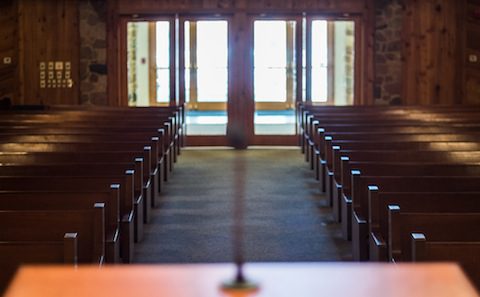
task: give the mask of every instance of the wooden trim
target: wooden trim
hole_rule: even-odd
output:
[[[292,104],[287,101],[285,102],[255,102],[255,110],[281,110],[294,109],[295,107],[291,105]]]
[[[197,90],[198,85],[197,84],[197,38],[196,21],[189,21],[189,41],[190,41],[189,45],[190,55],[188,58],[190,62],[190,67],[189,71],[190,75],[189,88],[190,91],[189,104],[191,106],[195,109],[197,108],[197,101],[198,97]]]
[[[223,110],[223,111],[227,110],[227,102],[199,102],[197,101],[193,107],[191,103],[189,103],[187,104],[187,108],[191,110]]]
[[[178,30],[177,48],[178,49],[177,53],[178,65],[177,64],[178,70],[177,69],[178,76],[178,86],[179,104],[184,104],[186,100],[185,95],[185,37],[184,22],[183,18],[176,17],[176,21]]]
[[[335,104],[335,65],[336,67],[335,60],[335,21],[327,21],[327,103],[333,105]]]
[[[177,97],[176,88],[176,82],[175,80],[176,74],[175,59],[176,61],[175,53],[176,49],[175,34],[176,30],[175,29],[175,19],[170,18],[168,21],[169,21],[169,27],[170,31],[169,38],[169,59],[170,81],[170,99],[169,101],[171,106],[175,106],[176,104]]]
[[[121,81],[119,72],[121,57],[121,51],[126,49],[119,48],[119,37],[122,33],[119,18],[117,13],[118,9],[118,2],[114,0],[107,0],[107,22],[106,26],[107,30],[107,66],[108,70],[107,77],[107,101],[110,106],[122,106],[119,95],[120,95]]]
[[[228,146],[230,145],[228,140],[226,136],[197,136],[187,135],[186,138],[186,145],[189,146]]]
[[[254,136],[249,143],[249,145],[274,145],[297,146],[298,144],[298,136],[296,135],[254,135]]]
[[[311,51],[312,45],[312,23],[313,19],[311,17],[307,17],[306,20],[306,96],[305,101],[310,102],[312,102],[312,89],[311,91],[312,83],[312,55]]]
[[[25,74],[25,51],[24,38],[25,40],[24,31],[25,33],[24,16],[25,14],[23,10],[25,4],[23,0],[15,1],[17,6],[17,17],[16,17],[18,24],[18,30],[17,34],[18,42],[18,62],[17,66],[18,96],[16,104],[25,104],[25,80],[24,82]]]
[[[375,41],[374,35],[375,33],[375,0],[366,0],[366,4],[363,15],[353,18],[359,21],[355,21],[355,32],[361,28],[357,28],[357,23],[361,23],[361,27],[363,35],[361,46],[359,46],[359,54],[355,53],[354,57],[355,61],[355,68],[358,69],[357,60],[362,59],[363,62],[359,70],[359,74],[355,73],[354,80],[354,94],[361,93],[362,98],[361,102],[364,104],[370,105],[374,103],[374,96],[373,89],[374,91],[375,71],[374,67]],[[357,50],[357,44],[360,40],[354,40],[355,44],[355,50]],[[359,99],[354,97],[354,105],[358,103]],[[359,83],[361,85],[362,89],[360,89]]]
[[[296,135],[254,135],[251,139],[248,145],[268,145],[291,146],[298,146],[298,140]],[[189,146],[231,146],[231,145],[227,137],[223,136],[195,136],[188,135],[186,138],[186,145]]]
[[[118,84],[119,86],[120,94],[118,94],[119,102],[119,106],[128,106],[128,80],[127,61],[128,63],[127,54],[127,42],[128,38],[127,33],[127,27],[128,19],[121,19],[119,25],[120,35],[118,39],[118,47],[120,48],[120,52],[118,55],[118,63],[116,67],[118,70],[119,80]]]
[[[154,107],[157,103],[157,90],[156,86],[157,74],[156,67],[157,69],[156,60],[156,22],[148,22],[149,46],[149,53],[148,58],[149,68],[149,105]]]
[[[295,44],[295,49],[296,71],[296,94],[295,101],[296,103],[304,101],[303,94],[303,29],[303,17],[299,16],[296,21]],[[294,104],[294,108],[297,106]]]
[[[294,103],[294,95],[295,97],[294,88],[295,83],[294,80],[295,62],[294,58],[295,48],[295,28],[296,22],[286,21],[286,67],[286,97],[285,108],[293,107]]]

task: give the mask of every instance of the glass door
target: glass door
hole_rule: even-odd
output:
[[[186,116],[187,130],[187,135],[226,135],[228,119],[227,120],[228,84],[229,61],[228,52],[228,20],[205,20],[183,19],[184,45],[184,79],[185,101],[187,108]]]
[[[296,134],[295,117],[295,108],[297,97],[297,86],[299,82],[297,72],[297,61],[301,52],[301,45],[298,40],[297,20],[281,19],[256,19],[253,23],[253,95],[255,104],[254,119],[254,135],[292,135]]]
[[[307,26],[306,32],[307,44],[307,51],[305,67],[306,79],[306,100],[316,104],[341,105],[352,105],[354,96],[355,52],[355,20],[314,17],[308,17],[306,22]]]

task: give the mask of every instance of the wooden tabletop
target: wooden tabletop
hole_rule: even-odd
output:
[[[234,266],[229,264],[117,266],[99,268],[83,266],[78,268],[72,268],[57,266],[22,267],[7,292],[6,297],[58,296],[66,297],[83,296],[92,297],[96,296],[135,297],[152,296],[171,297],[208,297],[225,296],[288,297],[348,296],[417,297],[462,297],[479,296],[458,267],[453,264],[383,264],[333,263],[260,263],[245,265],[246,276],[260,284],[260,290],[255,295],[226,294],[220,290],[220,284],[232,278],[234,274]]]

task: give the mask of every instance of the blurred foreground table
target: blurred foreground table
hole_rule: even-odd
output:
[[[462,297],[479,296],[458,266],[451,264],[398,264],[318,263],[258,263],[245,265],[246,276],[259,283],[260,288],[256,294],[250,295],[225,294],[219,289],[222,282],[233,278],[235,270],[232,264],[181,265],[109,266],[103,268],[83,266],[76,268],[53,266],[24,267],[20,269],[6,294],[6,297],[46,296],[53,297],[93,296],[138,297],[148,296],[175,297],[253,296],[258,297],[331,297],[335,296],[376,297],[407,297]]]

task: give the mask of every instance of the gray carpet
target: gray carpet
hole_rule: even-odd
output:
[[[351,260],[350,244],[342,239],[339,225],[332,223],[331,211],[324,197],[319,194],[318,185],[298,149],[285,149],[251,149],[243,151],[224,149],[184,149],[163,195],[161,206],[153,211],[152,223],[145,226],[145,237],[142,243],[136,244],[135,261],[139,263],[173,263],[232,262],[232,245],[233,199],[235,184],[235,158],[243,158],[246,173],[245,184],[246,207],[245,220],[245,257],[247,261],[330,261]]]

